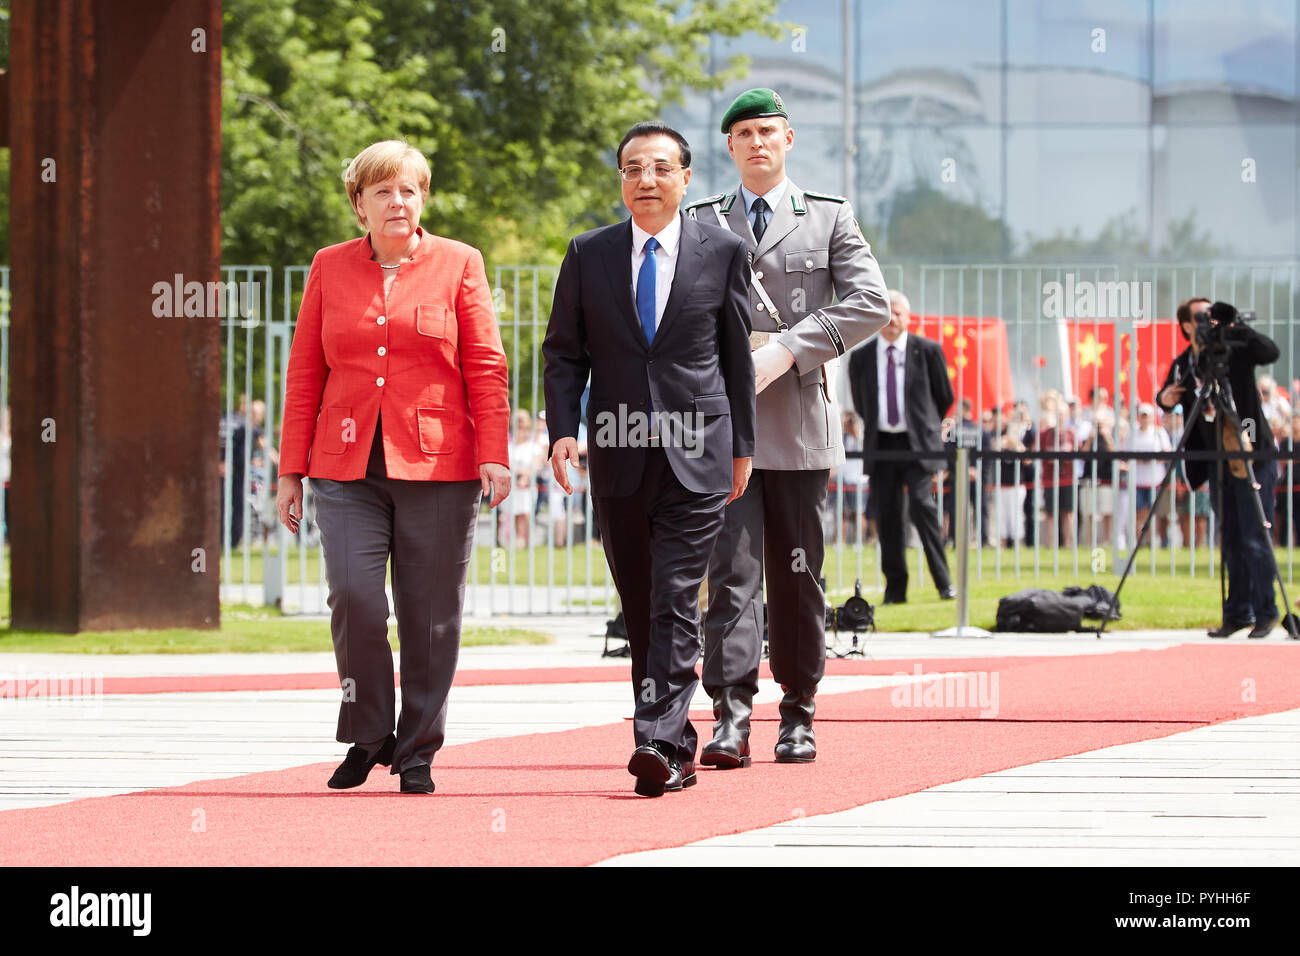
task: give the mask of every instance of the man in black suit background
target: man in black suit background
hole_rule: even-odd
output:
[[[906,602],[908,571],[905,549],[904,494],[940,598],[949,599],[956,595],[948,570],[933,487],[934,476],[946,466],[945,458],[910,460],[875,460],[874,451],[921,451],[943,453],[943,420],[954,400],[945,359],[939,344],[909,333],[910,304],[902,292],[890,291],[891,320],[877,336],[851,354],[848,370],[853,401],[864,422],[864,469],[869,476],[881,544],[882,568],[886,581],[884,605]]]
[[[618,148],[617,161],[631,220],[583,233],[571,241],[558,277],[543,350],[545,395],[554,476],[566,493],[572,492],[566,463],[578,464],[579,401],[590,374],[587,432],[590,492],[612,578],[621,598],[632,658],[635,750],[628,764],[639,795],[654,796],[693,785],[697,733],[688,720],[688,706],[698,680],[699,628],[698,591],[728,503],[744,493],[754,450],[755,376],[748,336],[748,261],[743,241],[728,231],[683,217],[678,209],[691,175],[689,145],[679,132],[656,122],[634,125]]]

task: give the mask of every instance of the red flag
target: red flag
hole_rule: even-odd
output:
[[[1139,326],[1131,333],[1127,327],[1117,335],[1117,327],[1113,322],[1097,320],[1062,320],[1070,367],[1069,389],[1086,403],[1094,387],[1103,387],[1113,393],[1116,387],[1116,363],[1119,363],[1119,388],[1124,401],[1128,400],[1130,376],[1135,376],[1138,401],[1152,402],[1172,361],[1185,346],[1176,322],[1171,319],[1159,319]],[[1136,356],[1132,352],[1130,336],[1136,334]]]
[[[941,343],[956,402],[968,397],[979,411],[1014,400],[1014,390],[1011,373],[1006,326],[1000,318],[961,316],[913,316],[912,332]]]

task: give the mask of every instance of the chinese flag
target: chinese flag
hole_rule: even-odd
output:
[[[946,360],[956,403],[967,397],[975,404],[976,412],[1013,401],[1014,393],[1009,357],[1007,331],[1003,321],[996,318],[964,316],[914,316],[911,331],[940,343]]]
[[[1171,363],[1185,345],[1175,320],[1161,318],[1132,330],[1126,323],[1124,331],[1119,331],[1113,322],[1089,320],[1062,320],[1062,325],[1070,369],[1070,388],[1083,402],[1087,402],[1093,388],[1100,386],[1111,392],[1114,401],[1116,363],[1119,362],[1119,386],[1125,402],[1129,393],[1130,376],[1135,376],[1138,401],[1150,402],[1158,390]],[[1136,334],[1136,363],[1131,354],[1132,334]]]

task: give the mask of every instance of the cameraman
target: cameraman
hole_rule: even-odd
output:
[[[1212,303],[1201,296],[1182,302],[1176,313],[1182,335],[1189,343],[1172,364],[1156,401],[1168,411],[1180,404],[1189,412],[1208,369],[1199,368],[1207,334],[1214,348],[1226,349],[1226,377],[1240,422],[1253,434],[1252,448],[1263,456],[1275,453],[1274,439],[1263,414],[1254,373],[1255,366],[1272,364],[1280,355],[1274,341],[1237,321],[1237,310],[1226,302]],[[1207,461],[1186,461],[1185,466],[1189,487],[1196,489],[1209,477],[1212,505],[1218,509],[1216,484],[1222,474],[1222,510],[1218,514],[1222,556],[1228,580],[1220,627],[1207,633],[1221,639],[1250,626],[1249,638],[1267,638],[1279,618],[1273,588],[1274,557],[1268,535],[1262,527],[1253,500],[1249,477],[1235,477],[1226,461],[1221,470]],[[1188,451],[1215,449],[1232,440],[1218,432],[1213,408],[1205,408],[1192,427],[1187,446]],[[1257,460],[1255,474],[1265,521],[1272,523],[1276,467],[1271,460]]]

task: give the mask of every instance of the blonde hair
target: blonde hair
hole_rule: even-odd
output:
[[[388,140],[374,143],[353,158],[344,173],[343,177],[350,204],[361,228],[367,228],[357,211],[357,199],[366,187],[404,173],[413,174],[426,200],[428,196],[431,177],[431,171],[425,156],[417,149],[400,140]]]

